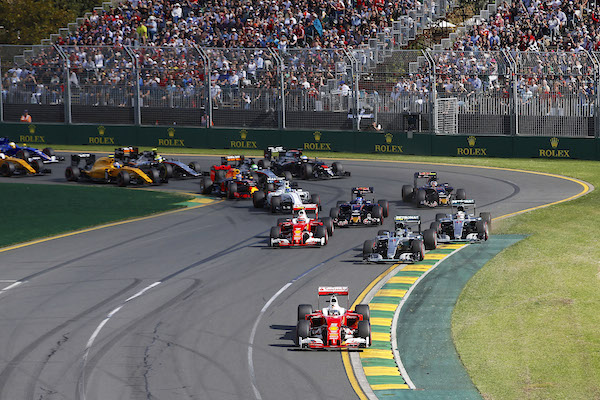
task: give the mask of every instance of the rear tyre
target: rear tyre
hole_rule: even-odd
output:
[[[441,222],[439,221],[433,221],[430,225],[430,229],[434,230],[436,232],[440,232],[441,228]]]
[[[271,164],[271,163],[269,160],[265,159],[261,160],[259,160],[257,166],[261,169],[266,169],[270,168]]]
[[[334,226],[332,218],[328,217],[325,217],[321,219],[321,220],[326,228],[327,232],[329,236],[333,236],[334,230]]]
[[[234,199],[236,198],[235,194],[236,194],[238,190],[238,186],[236,182],[230,182],[227,187],[227,198],[230,199]]]
[[[358,336],[365,339],[369,339],[371,334],[371,330],[370,323],[369,321],[364,321],[364,320],[358,322]]]
[[[304,164],[303,167],[303,179],[305,179],[307,180],[312,178],[313,176],[313,168],[311,164]]]
[[[225,170],[216,170],[215,173],[215,182],[219,183],[220,182],[226,179],[227,173]]]
[[[417,193],[416,194],[416,199],[417,207],[421,207],[423,206],[425,201],[426,201],[426,190],[424,189],[418,189]]]
[[[201,167],[199,162],[195,161],[191,161],[188,166],[193,170],[197,172],[199,172],[201,171]]]
[[[161,183],[162,182],[167,183],[169,179],[173,176],[173,166],[170,164],[166,164],[162,163],[159,170]]]
[[[301,321],[305,320],[305,316],[313,313],[313,308],[311,304],[300,304],[298,307],[297,321]]]
[[[264,206],[265,198],[266,196],[264,192],[260,191],[256,191],[253,195],[253,204],[255,208],[263,208]]]
[[[437,246],[437,231],[433,229],[428,229],[423,232],[423,237],[424,245],[426,250],[434,250]]]
[[[22,149],[23,150],[19,150],[16,154],[16,157],[25,160],[27,160],[32,157],[31,156],[30,152],[28,150]]]
[[[36,173],[40,173],[43,172],[44,168],[44,166],[43,162],[39,159],[33,159],[30,164],[33,169],[34,169]]]
[[[162,181],[160,174],[160,173],[157,169],[153,168],[152,168],[147,175],[149,176],[153,183],[158,184],[160,184]]]
[[[339,213],[340,211],[339,207],[335,207],[330,210],[330,217],[334,219],[337,219],[339,217]]]
[[[486,222],[482,220],[478,220],[477,222],[476,220],[476,227],[478,238],[481,240],[487,241],[489,237],[489,230],[488,226]]]
[[[293,179],[292,173],[289,171],[284,171],[284,178],[289,182],[291,182]]]
[[[440,221],[442,219],[447,218],[447,215],[444,213],[436,213],[435,219],[436,221]]]
[[[53,148],[47,147],[42,150],[43,153],[50,157],[54,156],[55,154]]]
[[[413,240],[411,243],[411,251],[415,257],[416,261],[422,261],[424,258],[424,253],[425,251],[423,243],[421,240]]]
[[[281,197],[279,196],[272,196],[271,199],[270,209],[272,213],[274,213],[278,212],[281,208]]]
[[[492,222],[491,213],[487,212],[481,212],[480,214],[480,218],[487,223],[488,227],[488,229],[491,229],[492,225]]]
[[[358,315],[359,314],[363,316],[363,321],[369,321],[370,319],[370,310],[369,305],[365,304],[360,304],[356,306],[355,311]]]
[[[336,206],[339,207],[341,205],[347,203],[344,201],[339,201],[339,199],[336,203]]]
[[[130,182],[130,175],[128,171],[120,171],[118,175],[117,176],[117,185],[121,187],[123,187],[127,186]]]
[[[344,175],[344,171],[345,173],[343,166],[341,162],[334,162],[332,165],[332,169],[335,175],[340,176]]]
[[[405,202],[410,202],[413,191],[413,187],[409,185],[403,185],[402,188],[402,200]]]
[[[388,217],[389,213],[389,202],[386,200],[378,200],[378,204],[382,207],[383,217],[386,218]]]
[[[321,210],[321,203],[320,196],[317,194],[312,194],[311,197],[311,203],[319,205],[318,206],[319,210]]]
[[[379,236],[386,235],[387,235],[389,231],[387,230],[382,230],[384,229],[380,230],[379,230],[377,235]]]
[[[380,220],[380,224],[383,224],[383,211],[382,207],[378,204],[377,204],[373,206],[371,215],[372,215],[373,218],[377,218]]]
[[[275,185],[272,183],[267,183],[265,187],[265,190],[267,193],[272,192],[276,190]]]
[[[207,176],[203,176],[200,181],[200,193],[206,195],[211,193],[213,184],[212,180]]]
[[[78,181],[80,174],[80,170],[77,168],[71,167],[67,167],[65,171],[65,178],[69,181],[74,181],[74,182]]]
[[[301,340],[301,339],[310,337],[310,321],[306,320],[301,320],[297,322],[296,333],[296,341],[298,345],[302,347]]]
[[[365,240],[363,244],[363,258],[366,259],[374,252],[374,240]]]
[[[278,217],[277,222],[278,227],[279,225],[288,221],[288,218],[279,218]]]
[[[2,176],[9,177],[13,175],[16,169],[16,168],[14,164],[10,162],[5,162],[0,169]]]
[[[459,200],[465,200],[466,198],[466,193],[465,189],[457,189],[456,194],[456,199]]]

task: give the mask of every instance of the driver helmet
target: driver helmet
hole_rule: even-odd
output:
[[[257,164],[253,163],[252,165],[251,163],[250,169],[253,171],[257,171],[259,169]]]
[[[304,210],[300,210],[297,218],[298,222],[305,222],[307,219],[306,211]]]
[[[9,144],[8,144],[10,148],[15,149],[16,147],[16,143],[14,142],[9,142]]]
[[[241,180],[243,178],[241,173],[238,172],[235,176],[237,180]]]
[[[308,162],[308,157],[304,155],[300,157],[302,161],[306,162],[307,160]]]
[[[432,187],[436,187],[438,186],[438,182],[436,180],[432,180],[431,182],[430,180],[430,184]]]
[[[330,302],[328,310],[328,314],[331,315],[340,315],[340,314],[337,298],[335,295],[332,295],[330,299]]]
[[[113,164],[114,167],[117,168],[121,168],[121,164],[117,161],[116,160]]]
[[[457,211],[457,217],[462,219],[463,218],[465,217],[465,211],[463,206],[458,206]]]
[[[289,181],[285,181],[284,184],[284,188],[286,192],[287,192],[291,191],[291,186]]]
[[[363,202],[363,198],[361,197],[357,197],[355,200],[356,204],[362,204]]]
[[[5,159],[6,157],[4,153],[0,153],[0,159]]]

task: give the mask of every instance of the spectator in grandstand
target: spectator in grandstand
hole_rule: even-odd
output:
[[[29,116],[28,110],[24,110],[23,114],[21,115],[20,120],[22,122],[30,123],[32,122],[32,118],[30,114]]]

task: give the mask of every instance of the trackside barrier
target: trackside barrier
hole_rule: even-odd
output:
[[[245,150],[262,150],[269,146],[276,145],[313,151],[435,156],[525,158],[572,159],[600,160],[600,139],[588,138],[502,136],[447,135],[379,132],[345,131],[238,129],[168,127],[160,126],[152,127],[113,125],[80,125],[0,123],[0,136],[6,136],[20,143],[41,147],[47,144],[58,145],[102,145],[115,146],[134,145],[147,147],[224,149],[239,152]]]

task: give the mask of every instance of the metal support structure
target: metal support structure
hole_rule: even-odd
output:
[[[511,136],[517,136],[519,133],[519,116],[518,101],[519,101],[517,83],[518,85],[518,77],[517,70],[518,66],[517,62],[510,52],[504,49],[502,52],[508,63],[510,67],[511,86],[512,92],[511,94],[512,98],[510,109],[512,112],[510,113],[511,125]]]
[[[283,59],[278,52],[273,50],[274,49],[268,48],[276,61],[277,62],[280,74],[280,108],[279,129],[286,129],[286,119],[285,96],[285,64]]]
[[[594,65],[594,84],[596,89],[595,92],[595,98],[592,117],[594,121],[594,138],[600,138],[600,117],[599,113],[600,107],[600,91],[598,90],[600,87],[600,62],[596,56],[593,52],[589,53],[588,54]]]
[[[353,111],[353,127],[355,131],[360,131],[360,100],[359,77],[359,73],[358,62],[354,56],[348,50],[344,48],[343,50],[346,57],[350,60],[351,70],[353,81],[354,102]]]
[[[199,54],[203,61],[204,65],[204,75],[205,91],[207,102],[206,102],[208,110],[205,110],[205,115],[207,115],[207,121],[205,127],[209,128],[213,126],[213,108],[211,92],[211,70],[210,59],[208,55],[200,48],[195,44],[192,45]]]
[[[430,70],[430,83],[431,87],[430,102],[430,128],[436,135],[438,131],[436,115],[437,109],[437,92],[436,71],[436,67],[435,62],[430,52],[430,49],[425,49],[421,51],[429,64]]]
[[[65,81],[64,102],[65,124],[72,124],[71,101],[71,85],[69,72],[70,70],[70,62],[68,57],[59,45],[54,44],[53,46],[63,60],[65,64]]]
[[[3,97],[3,89],[2,82],[3,84],[2,73],[2,59],[1,55],[2,53],[0,51],[0,122],[4,122]]]
[[[139,61],[137,55],[131,50],[130,46],[124,46],[127,53],[131,58],[133,62],[135,81],[135,88],[133,105],[134,107],[134,126],[141,126],[141,97],[140,84]]]

